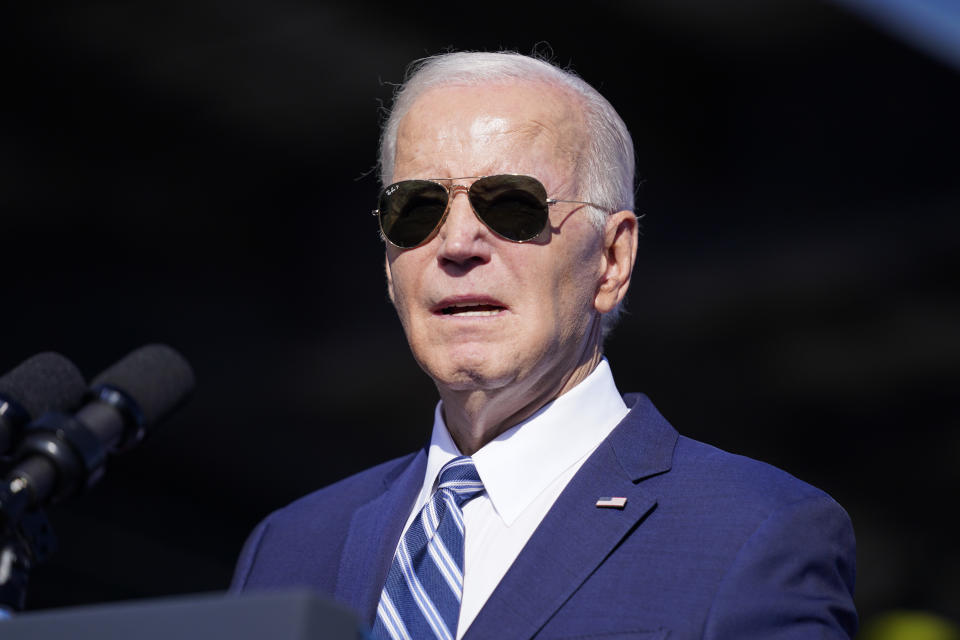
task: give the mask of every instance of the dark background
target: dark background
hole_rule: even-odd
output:
[[[385,292],[376,222],[370,215],[378,188],[374,168],[380,111],[410,60],[450,48],[548,50],[603,92],[624,117],[636,141],[643,233],[627,315],[607,349],[621,391],[644,390],[682,433],[777,465],[831,493],[850,511],[858,534],[858,606],[865,619],[892,608],[924,609],[960,618],[960,553],[956,515],[960,453],[960,295],[959,74],[949,63],[836,5],[796,0],[594,2],[573,12],[554,5],[425,3],[410,8],[387,2],[333,4],[299,1],[174,0],[162,2],[17,3],[0,21],[3,66],[0,129],[0,262],[4,295],[2,372],[34,353],[52,348],[74,359],[90,379],[133,348],[149,342],[171,343],[194,364],[199,382],[193,401],[139,449],[110,461],[105,479],[89,494],[48,510],[61,542],[58,553],[33,575],[29,609],[224,589],[245,535],[267,512],[326,483],[422,445],[428,434],[437,393],[412,359]]]

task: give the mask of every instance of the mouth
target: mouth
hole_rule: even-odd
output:
[[[463,317],[471,317],[492,316],[497,314],[505,308],[493,305],[456,305],[454,306],[448,306],[441,309],[441,314]]]
[[[435,312],[447,316],[466,318],[467,317],[488,317],[495,316],[506,310],[506,306],[502,305],[498,301],[488,300],[475,300],[445,300],[435,307]]]

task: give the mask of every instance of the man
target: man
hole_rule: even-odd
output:
[[[542,61],[514,54],[454,53],[423,61],[398,94],[380,146],[383,188],[377,211],[385,240],[387,287],[417,362],[435,382],[440,396],[429,448],[355,475],[275,512],[254,530],[238,563],[234,590],[306,585],[354,609],[379,637],[446,638],[775,638],[847,637],[857,630],[853,605],[854,539],[848,517],[829,496],[769,466],[679,436],[643,395],[620,396],[602,352],[602,340],[627,291],[637,246],[637,220],[633,212],[633,149],[627,129],[607,101],[581,80]]]

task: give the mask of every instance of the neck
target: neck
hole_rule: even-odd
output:
[[[554,376],[550,372],[527,381],[518,381],[501,388],[491,389],[452,390],[438,387],[443,403],[444,418],[448,431],[463,455],[471,455],[502,433],[531,416],[548,403],[575,387],[593,371],[602,359],[602,352],[598,340],[588,340],[588,346],[574,363],[566,363],[566,375]]]

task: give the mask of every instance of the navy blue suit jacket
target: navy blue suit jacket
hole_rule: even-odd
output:
[[[608,640],[634,638],[842,638],[854,635],[858,623],[852,600],[856,547],[848,515],[830,496],[773,467],[679,436],[644,395],[627,395],[630,412],[573,477],[467,631],[464,639],[601,638]],[[354,610],[371,625],[394,551],[425,475],[425,450],[375,467],[309,495],[270,515],[251,533],[238,562],[232,589],[241,590],[308,586]],[[627,497],[623,510],[594,506],[600,496]]]

